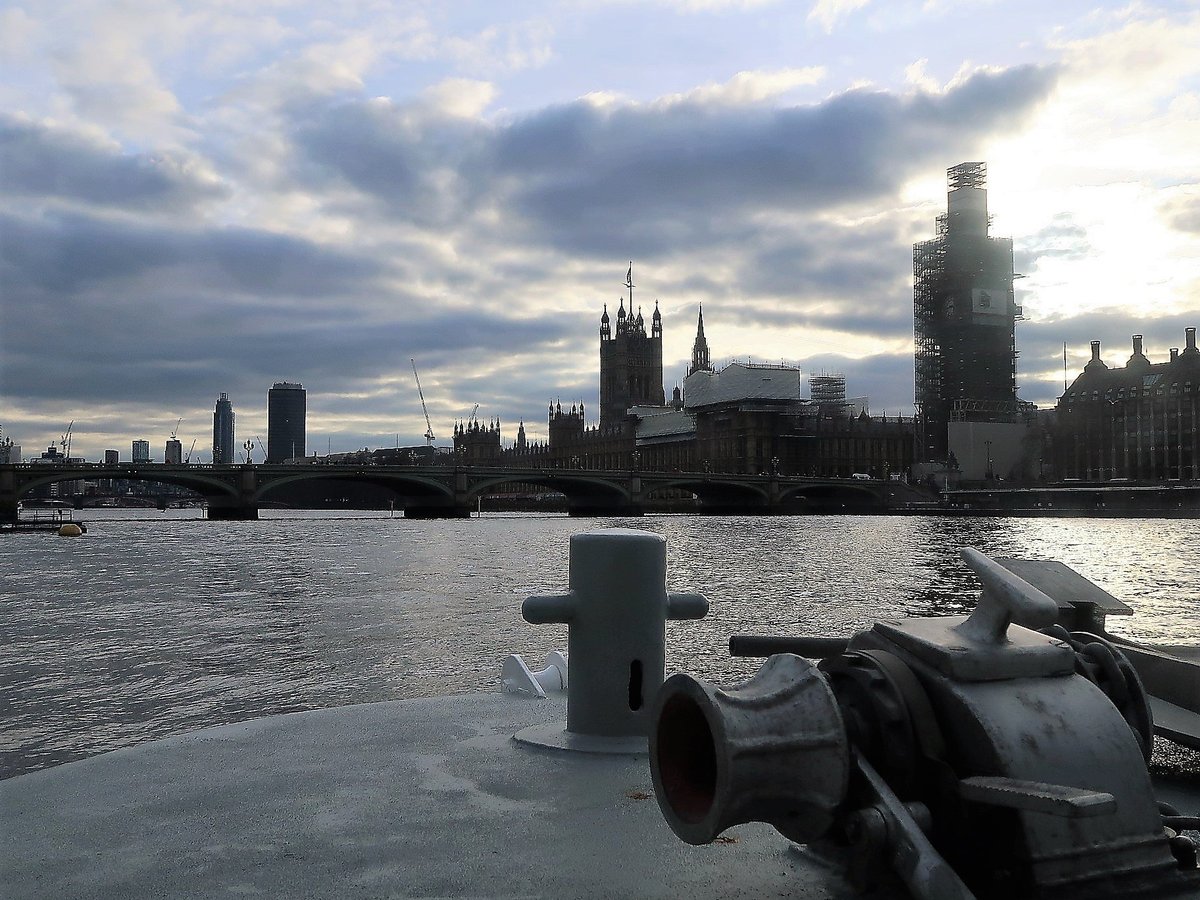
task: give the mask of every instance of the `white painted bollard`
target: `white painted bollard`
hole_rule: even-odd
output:
[[[647,753],[651,704],[665,677],[665,620],[704,617],[709,605],[703,595],[691,593],[670,594],[666,589],[666,539],[657,534],[633,529],[603,529],[574,535],[570,542],[568,594],[527,597],[522,608],[523,617],[532,624],[561,623],[569,625],[568,652],[570,663],[566,725],[533,726],[516,734],[519,741],[555,748],[588,752]]]

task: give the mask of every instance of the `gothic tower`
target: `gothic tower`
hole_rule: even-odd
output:
[[[697,371],[712,371],[709,349],[704,332],[702,305],[699,310],[697,332],[692,351],[691,363],[687,371],[688,376]]]
[[[1017,414],[1015,322],[1022,317],[1021,307],[1015,303],[1012,239],[990,236],[985,162],[967,162],[948,168],[947,212],[936,218],[936,237],[913,245],[916,412],[919,460],[944,460],[948,452],[948,426],[951,421],[1014,422]]]
[[[606,304],[601,318],[600,333],[600,426],[615,425],[621,421],[630,407],[642,405],[665,406],[662,369],[662,319],[656,303],[649,335],[639,307],[635,315],[631,262],[624,285],[628,289],[629,311],[625,310],[624,297],[619,302],[615,332],[612,328]]]

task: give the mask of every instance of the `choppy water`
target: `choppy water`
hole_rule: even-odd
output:
[[[712,605],[707,619],[668,626],[668,666],[726,681],[749,674],[759,663],[727,657],[728,636],[735,633],[848,633],[882,616],[958,613],[971,605],[979,587],[958,560],[957,547],[970,544],[990,554],[1060,559],[1137,609],[1133,618],[1109,620],[1112,630],[1141,640],[1200,643],[1200,526],[1195,521],[858,517],[709,518],[678,516],[606,521],[530,516],[494,516],[446,522],[271,512],[255,523],[209,522],[184,513],[95,511],[84,538],[64,539],[41,533],[0,538],[0,778],[195,728],[295,710],[492,688],[503,656],[520,651],[533,663],[566,644],[565,627],[527,625],[519,615],[524,596],[566,589],[568,536],[580,530],[620,525],[656,531],[668,537],[668,588],[706,593]]]

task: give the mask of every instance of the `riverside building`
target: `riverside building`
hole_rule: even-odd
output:
[[[912,420],[870,417],[865,399],[846,403],[844,376],[826,376],[821,399],[804,399],[799,368],[736,362],[718,370],[713,367],[702,312],[698,313],[696,334],[684,384],[674,389],[671,404],[664,403],[662,352],[663,318],[656,305],[648,334],[641,313],[631,317],[620,302],[615,326],[605,305],[600,320],[600,413],[598,423],[588,425],[585,404],[552,402],[547,410],[547,442],[529,441],[520,422],[514,446],[504,448],[499,421],[458,423],[454,430],[454,456],[461,464],[559,468],[606,469],[634,468],[646,471],[707,471],[716,473],[809,475],[834,478],[865,474],[880,478],[910,469],[913,459]],[[632,298],[632,266],[625,282]]]
[[[217,400],[214,413],[213,426],[212,463],[217,464],[232,464],[236,462],[235,439],[235,415],[227,393],[222,392]]]
[[[276,382],[268,392],[268,414],[267,463],[281,463],[291,459],[304,457],[306,453],[306,391],[300,383]]]
[[[1101,359],[1101,341],[1091,342],[1091,359],[1058,401],[1052,449],[1058,474],[1063,478],[1093,481],[1167,481],[1200,479],[1200,351],[1196,344],[1196,327],[1187,327],[1183,351],[1173,347],[1167,360],[1154,363],[1144,354],[1142,334],[1132,337],[1132,353],[1123,367],[1111,368]]]

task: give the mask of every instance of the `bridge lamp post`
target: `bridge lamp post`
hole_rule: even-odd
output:
[[[247,439],[242,446],[246,454],[246,460],[247,464],[252,464],[252,450],[254,446],[253,441]]]
[[[779,476],[779,470],[780,460],[776,457],[772,457],[771,462],[771,471],[773,476]]]

